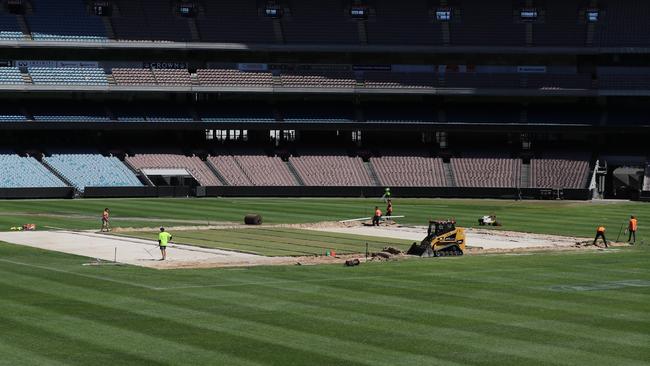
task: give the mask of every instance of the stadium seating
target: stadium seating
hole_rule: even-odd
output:
[[[217,155],[208,157],[208,161],[226,180],[230,185],[237,186],[291,186],[296,185],[295,179],[286,164],[279,157],[272,157],[259,153],[239,153],[235,155]]]
[[[521,88],[521,79],[519,74],[513,73],[481,73],[469,72],[465,73],[457,72],[448,72],[441,75],[442,77],[440,83],[440,87],[457,88]]]
[[[457,187],[497,187],[501,188],[514,187],[518,187],[521,173],[521,160],[509,158],[497,153],[486,154],[480,153],[470,154],[472,153],[456,158],[451,158],[451,167]]]
[[[271,108],[263,103],[248,103],[235,102],[219,104],[198,106],[197,110],[202,122],[231,122],[254,123],[272,123],[276,121]]]
[[[33,116],[35,121],[50,122],[101,122],[109,122],[110,118],[106,114],[102,105],[90,103],[71,103],[60,103],[36,104],[28,108]]]
[[[19,69],[14,67],[0,67],[0,84],[22,84],[24,83]]]
[[[312,152],[308,155],[292,156],[289,159],[305,184],[309,186],[369,186],[373,185],[369,174],[365,167],[361,158],[341,155],[334,155],[330,153],[318,153]]]
[[[641,108],[622,105],[613,105],[608,108],[607,114],[608,116],[607,123],[612,126],[629,126],[650,125],[650,111],[646,108]]]
[[[21,122],[26,121],[26,119],[24,115],[16,114],[5,114],[5,112],[0,112],[0,123],[5,122]]]
[[[34,84],[76,85],[97,86],[108,86],[108,82],[104,70],[100,68],[90,68],[64,67],[60,68],[54,67],[32,67],[28,69]]]
[[[285,41],[289,43],[310,43],[333,44],[358,43],[359,41],[357,22],[350,18],[349,15],[345,15],[341,2],[337,1],[307,0],[292,3],[291,16],[282,18],[282,22]]]
[[[24,39],[24,37],[16,18],[16,16],[6,13],[0,9],[0,40],[20,40]]]
[[[587,26],[584,19],[579,19],[580,11],[580,6],[585,4],[574,1],[558,0],[545,0],[543,9],[545,12],[545,22],[534,24],[533,31],[533,44],[537,46],[572,46],[577,47],[585,45],[587,38]]]
[[[364,84],[366,88],[430,88],[437,86],[437,75],[432,73],[414,73],[392,72],[366,72],[363,74]]]
[[[601,118],[601,109],[594,106],[582,106],[571,104],[559,104],[550,108],[546,105],[530,105],[527,109],[527,122],[531,124],[579,124],[596,125],[600,124]]]
[[[525,84],[526,88],[543,89],[591,89],[592,85],[591,75],[587,74],[527,74],[522,76],[525,80]]]
[[[55,1],[47,0],[31,0],[32,11],[26,15],[27,21],[32,32],[32,36],[35,40],[56,41],[106,41],[107,39],[105,28],[100,17],[89,14],[88,9],[85,2],[81,0],[59,0]]]
[[[246,43],[252,44],[257,43],[275,43],[275,39],[272,21],[262,16],[258,15],[258,4],[262,3],[255,0],[221,0],[218,2],[214,2],[205,8],[205,12],[200,12],[196,19],[201,37],[202,42],[211,42]]]
[[[155,79],[158,85],[165,86],[187,86],[191,85],[190,75],[187,70],[175,69],[153,69],[152,71]]]
[[[294,104],[286,104],[278,107],[282,114],[282,121],[286,122],[305,123],[347,123],[356,122],[354,112],[351,104],[337,103],[298,103]]]
[[[181,106],[173,104],[158,104],[140,103],[136,106],[121,105],[116,105],[111,108],[118,121],[123,122],[192,122],[193,118],[185,106]]]
[[[375,44],[416,45],[439,45],[443,43],[442,33],[440,24],[432,22],[433,16],[430,12],[434,8],[430,8],[427,0],[412,0],[401,2],[389,0],[378,0],[374,2],[376,14],[371,21],[367,22],[368,36],[368,44]]]
[[[283,87],[299,87],[308,88],[312,87],[327,88],[354,88],[356,85],[356,79],[354,74],[350,72],[336,72],[314,71],[287,71],[280,74],[281,82]]]
[[[108,187],[131,186],[142,186],[142,184],[131,170],[117,158],[88,153],[86,154],[54,154],[48,157],[44,157],[44,161],[80,191],[84,191],[85,187]]]
[[[531,159],[531,188],[585,188],[588,182],[590,165],[588,158],[588,154],[583,153],[565,154],[558,153],[552,154],[548,153],[542,158]]]
[[[447,123],[477,123],[512,124],[521,122],[521,107],[515,104],[496,104],[486,103],[477,105],[453,104],[448,104],[444,106]]]
[[[34,40],[81,41],[106,41],[110,38],[120,41],[191,42],[197,41],[227,43],[262,44],[286,43],[291,44],[355,44],[367,40],[370,45],[440,45],[448,43],[453,46],[554,46],[577,47],[591,46],[630,47],[646,47],[650,45],[650,26],[646,20],[650,17],[650,4],[642,0],[631,4],[622,1],[602,0],[597,4],[601,11],[598,21],[593,24],[593,42],[588,41],[590,27],[583,17],[588,3],[581,1],[548,0],[532,4],[540,11],[540,19],[532,24],[529,42],[526,41],[526,25],[517,18],[516,10],[526,5],[524,1],[502,2],[497,3],[474,0],[443,2],[416,0],[405,2],[378,0],[370,2],[371,10],[369,19],[359,26],[359,21],[350,18],[348,2],[308,0],[286,4],[291,10],[277,21],[263,15],[263,2],[254,0],[228,0],[201,3],[196,18],[185,18],[175,13],[173,2],[161,7],[159,0],[112,0],[113,14],[105,18],[93,15],[90,3],[82,0],[33,0],[25,16]],[[0,10],[0,40],[23,40],[23,34],[15,16]],[[444,26],[434,18],[436,7],[447,5],[452,9],[452,19]]]
[[[3,171],[0,175],[0,188],[46,187],[65,187],[64,183],[54,175],[44,166],[35,159],[31,157],[22,157],[14,154],[0,153],[0,171]]]
[[[384,186],[404,187],[407,186],[430,187],[441,187],[446,185],[442,159],[425,156],[415,152],[398,155],[391,152],[391,156],[372,157],[370,161],[379,179],[380,184]]]
[[[114,2],[117,10],[110,19],[114,30],[116,39],[120,41],[147,41],[166,42],[170,41],[183,42],[192,41],[191,31],[189,27],[188,20],[173,13],[173,7],[167,2],[164,6],[157,0],[120,0]]]
[[[273,83],[271,72],[246,72],[233,69],[200,69],[196,71],[199,82],[202,86],[243,87],[271,87]]]
[[[156,80],[152,71],[150,69],[122,68],[113,68],[111,73],[117,85],[156,85]]]
[[[643,185],[643,191],[650,191],[650,164],[646,162],[645,171]]]
[[[646,73],[635,74],[601,74],[598,78],[598,86],[602,89],[619,89],[642,90],[646,90],[650,89],[650,74]]]
[[[607,2],[603,16],[595,28],[594,45],[600,46],[621,47],[637,47],[650,45],[650,24],[647,20],[650,16],[650,3],[646,1],[641,1],[629,2],[612,0]]]
[[[205,163],[197,156],[188,156],[177,154],[137,154],[134,156],[127,156],[126,161],[133,167],[138,170],[149,168],[173,169],[174,168],[187,170],[196,180],[201,186],[217,186],[222,184],[214,174],[213,174]]]
[[[365,121],[372,123],[429,123],[438,121],[437,110],[432,106],[428,106],[424,104],[404,103],[397,106],[384,103],[367,103],[363,105]]]
[[[461,9],[462,13],[460,22],[450,22],[450,44],[455,45],[480,45],[503,46],[523,46],[526,44],[525,39],[525,25],[514,23],[513,6],[513,2],[506,1],[496,2],[486,2],[482,0],[463,0]]]
[[[145,26],[153,36],[152,40],[168,40],[182,42],[187,42],[192,41],[192,38],[187,18],[183,18],[172,11],[172,7],[168,5],[167,6],[161,5],[160,0],[139,0],[145,16],[141,21],[145,22]],[[144,26],[140,23],[140,27]]]

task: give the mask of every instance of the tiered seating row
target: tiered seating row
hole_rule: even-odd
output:
[[[585,188],[589,178],[590,165],[587,156],[575,156],[535,159],[531,159],[531,186],[534,188]]]
[[[442,159],[415,155],[404,155],[402,156],[390,156],[374,157],[370,159],[375,171],[379,178],[381,185],[388,186],[405,186],[438,187],[446,186]]]
[[[108,82],[104,69],[88,67],[90,68],[73,67],[67,68],[45,67],[33,67],[28,70],[34,84],[76,85],[95,86],[108,86]]]
[[[477,158],[469,157],[465,158],[451,158],[451,167],[457,187],[492,187],[497,188],[514,187],[518,187],[521,173],[521,160],[508,158]]]
[[[247,154],[245,155],[227,155],[209,156],[208,161],[226,180],[230,185],[239,186],[291,186],[296,185],[296,181],[286,164],[281,159],[260,154],[251,155]]]
[[[341,155],[303,155],[299,157],[290,157],[289,160],[293,165],[305,184],[309,186],[373,186],[371,178],[363,163],[362,159],[358,157],[352,157]]]
[[[158,0],[115,0],[110,2],[114,10],[112,16],[104,18],[94,15],[91,3],[80,0],[30,0],[30,9],[24,17],[35,41],[107,41],[109,33],[116,41],[190,42],[194,41],[227,43],[270,44],[281,42],[292,44],[357,44],[363,41],[361,34],[366,34],[367,42],[372,45],[423,45],[526,46],[526,25],[517,16],[517,10],[524,6],[524,1],[502,2],[487,2],[479,0],[467,0],[450,2],[452,12],[450,22],[444,27],[434,14],[439,2],[423,0],[400,2],[385,0],[372,0],[372,12],[363,28],[358,26],[359,21],[351,18],[345,1],[327,1],[307,0],[291,2],[290,11],[281,20],[272,20],[263,15],[262,1],[250,0],[226,0],[203,4],[195,19],[188,19],[174,13],[174,6],[161,6]],[[618,0],[599,0],[598,5],[601,10],[598,21],[594,25],[593,47],[648,47],[650,43],[650,4],[643,0],[631,4]],[[547,0],[537,5],[540,19],[532,23],[532,46],[586,47],[588,26],[584,16],[588,2],[575,0]],[[16,40],[23,37],[15,17],[2,9],[0,13],[0,39]]]
[[[258,153],[221,154],[209,156],[205,162],[196,156],[187,156],[179,154],[139,154],[127,157],[125,161],[137,170],[148,169],[186,169],[202,186],[217,186],[222,184],[215,171],[225,180],[225,184],[236,186],[295,186],[300,179],[307,186],[373,186],[373,180],[370,176],[370,171],[359,157],[313,152],[307,155],[291,156],[287,164],[279,158]],[[57,172],[81,191],[90,186],[142,186],[133,172],[120,159],[94,154],[81,154],[65,153],[44,157],[44,161]],[[370,163],[377,176],[379,186],[412,187],[447,187],[442,159],[414,153],[401,155],[393,155],[370,158]],[[504,157],[462,157],[451,159],[451,171],[457,187],[487,187],[510,188],[518,187],[521,177],[521,160]],[[585,188],[588,182],[590,165],[587,155],[583,154],[531,159],[530,188]],[[61,187],[66,185],[34,158],[8,154],[0,154],[0,168],[4,173],[0,179],[0,188],[29,187]],[[290,170],[289,164],[293,166],[298,177]]]
[[[142,184],[137,178],[133,172],[116,157],[110,157],[97,154],[53,154],[52,156],[44,157],[44,161],[75,186],[79,190],[83,192],[86,187],[107,187],[130,186],[142,186]]]
[[[0,154],[0,171],[3,171],[0,175],[0,188],[15,188],[38,187],[65,187],[65,184],[53,174],[44,166],[33,157],[23,157],[13,154]]]
[[[214,174],[213,174],[205,163],[197,156],[189,156],[174,154],[135,154],[137,155],[127,157],[126,160],[132,166],[137,169],[170,168],[184,169],[193,176],[200,185],[207,186],[217,186],[222,184]]]

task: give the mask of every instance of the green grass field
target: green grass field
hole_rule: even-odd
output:
[[[387,246],[393,246],[406,251],[413,241],[394,239],[388,239],[366,236],[283,228],[254,228],[252,229],[232,229],[181,231],[173,232],[173,238],[175,243],[230,250],[270,256],[323,255],[326,250],[333,250],[339,254],[365,253],[367,243],[369,252],[376,252]],[[158,231],[143,232],[125,232],[119,234],[145,239],[156,240]]]
[[[606,252],[517,256],[478,256],[367,264],[359,267],[317,266],[256,267],[247,269],[175,270],[164,271],[130,267],[83,267],[87,259],[0,243],[0,330],[1,365],[53,364],[185,365],[196,364],[243,365],[646,365],[650,363],[650,269],[650,251],[641,248]]]
[[[99,228],[99,218],[104,207],[111,207],[113,225],[125,227],[156,227],[160,225],[184,225],[205,224],[223,221],[242,222],[245,214],[256,213],[263,215],[265,223],[304,223],[370,216],[375,205],[383,205],[378,199],[259,199],[208,198],[204,199],[94,199],[72,200],[32,200],[0,201],[0,230],[7,230],[11,227],[28,222],[36,223],[40,227],[50,226],[64,228],[87,229]],[[594,236],[596,225],[603,224],[607,226],[610,239],[614,239],[620,228],[633,213],[639,218],[639,239],[650,243],[650,231],[644,230],[644,224],[650,222],[650,205],[636,202],[605,203],[585,202],[419,199],[401,199],[397,197],[395,201],[395,214],[407,216],[399,223],[425,225],[429,218],[442,218],[455,217],[461,226],[475,226],[479,216],[495,213],[504,224],[503,229],[518,231],[565,235]]]
[[[96,364],[137,365],[543,365],[650,365],[650,246],[643,244],[628,248],[591,252],[563,252],[528,255],[485,255],[362,264],[351,269],[338,265],[159,270],[128,266],[82,266],[86,258],[0,243],[0,365],[83,365]],[[117,200],[60,200],[0,201],[0,230],[25,223],[74,229],[96,229],[99,214],[105,206],[112,208],[114,225],[129,227],[153,227],[163,224],[198,225],[221,221],[240,222],[246,213],[261,213],[267,223],[311,222],[368,216],[377,199],[121,199]],[[455,216],[462,226],[474,226],[477,216],[495,212],[508,230],[591,236],[597,223],[608,225],[610,240],[631,213],[639,216],[639,243],[650,239],[645,233],[645,222],[650,219],[650,205],[631,203],[523,202],[484,200],[396,200],[396,214],[406,215],[405,224],[424,224],[428,218]],[[229,238],[218,241],[213,232],[177,233],[199,245],[250,249],[250,242],[275,241],[274,246],[254,249],[278,256],[287,250],[316,251],[300,230],[254,231],[228,230]],[[356,244],[347,237],[319,238],[319,242],[335,242],[340,250],[356,250]]]

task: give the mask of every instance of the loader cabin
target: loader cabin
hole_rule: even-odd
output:
[[[439,236],[452,231],[455,230],[455,220],[443,220],[441,221],[429,221],[428,235],[434,234],[435,236]]]

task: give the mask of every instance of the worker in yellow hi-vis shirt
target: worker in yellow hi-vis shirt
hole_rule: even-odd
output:
[[[162,257],[161,261],[166,259],[166,248],[168,244],[171,240],[173,236],[169,233],[165,231],[164,227],[160,227],[160,232],[158,238],[159,246],[161,251]]]

